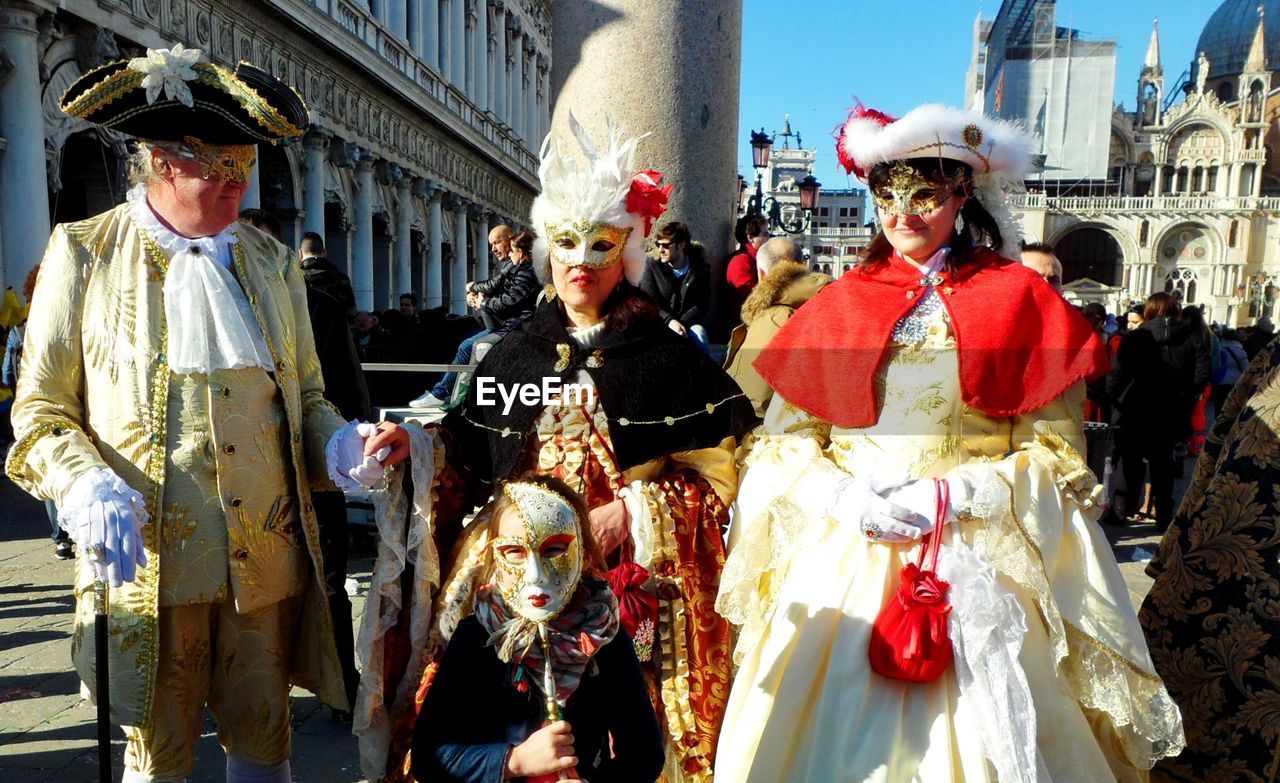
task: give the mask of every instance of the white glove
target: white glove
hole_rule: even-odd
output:
[[[909,540],[909,530],[914,529],[917,515],[910,509],[892,502],[884,496],[903,485],[909,480],[859,476],[843,481],[837,488],[834,500],[827,510],[828,514],[843,523],[856,526],[871,539],[881,540],[887,535],[896,535],[900,538],[884,540]]]
[[[937,491],[934,479],[921,479],[902,482],[885,490],[883,483],[877,491],[879,495],[892,506],[910,512],[907,516],[895,514],[871,522],[880,526],[881,534],[874,539],[887,543],[899,543],[918,540],[934,530],[937,513]],[[951,522],[957,515],[957,510],[967,499],[970,493],[967,483],[962,477],[953,474],[941,480],[946,486],[948,501],[941,524]]]
[[[135,580],[138,568],[148,565],[141,529],[149,520],[143,497],[110,469],[95,468],[79,476],[71,486],[59,511],[60,522],[79,547],[82,554],[93,570],[97,581],[106,581],[114,588]]]
[[[378,432],[375,424],[353,420],[332,436],[326,450],[328,472],[330,477],[341,490],[354,491],[378,485],[384,479],[385,469],[382,463],[390,453],[390,447],[384,447],[372,455],[364,456],[365,441]]]

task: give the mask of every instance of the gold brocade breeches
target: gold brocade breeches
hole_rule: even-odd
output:
[[[295,596],[246,614],[237,614],[232,601],[160,608],[158,668],[150,724],[147,728],[124,727],[127,740],[125,768],[157,781],[181,780],[192,772],[203,721],[203,707],[207,704],[216,721],[218,740],[228,753],[262,765],[275,765],[289,758],[291,738],[289,691],[289,665],[302,599]]]

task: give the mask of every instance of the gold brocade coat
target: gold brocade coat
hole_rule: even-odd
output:
[[[6,463],[7,476],[33,495],[61,504],[75,479],[91,468],[108,467],[146,498],[151,521],[143,531],[149,561],[133,582],[110,591],[109,622],[112,720],[123,725],[144,726],[149,719],[155,682],[161,562],[165,552],[158,539],[168,478],[170,430],[181,425],[172,419],[170,383],[179,379],[168,368],[163,286],[169,258],[134,222],[126,204],[87,220],[55,227],[46,251],[31,312],[12,420],[16,440]],[[325,465],[325,445],[344,421],[323,396],[323,382],[310,328],[304,284],[288,249],[256,230],[242,225],[233,249],[235,274],[244,289],[273,358],[278,405],[286,418],[280,441],[287,443],[293,487],[280,487],[273,495],[296,497],[310,567],[305,586],[295,583],[309,569],[279,568],[278,578],[295,584],[266,585],[264,592],[305,596],[291,665],[292,681],[338,707],[346,704],[327,605],[316,518],[309,498],[312,489],[332,489]],[[93,627],[92,573],[78,563],[76,580],[77,612],[72,654],[83,681],[94,684],[93,646],[84,629]]]

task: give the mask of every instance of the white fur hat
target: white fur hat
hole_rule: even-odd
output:
[[[1032,139],[1020,126],[973,112],[936,104],[921,105],[897,119],[858,104],[837,132],[837,153],[841,166],[864,181],[871,168],[881,163],[916,158],[943,158],[963,162],[971,167],[974,177],[974,195],[998,223],[1004,240],[1004,247],[995,249],[1006,256],[1017,253],[1021,232],[1008,207],[1006,193],[1019,191],[1031,164]]]
[[[571,113],[567,121],[580,149],[580,160],[569,157],[551,135],[543,143],[539,173],[542,189],[531,206],[530,221],[537,235],[533,246],[533,258],[539,279],[546,284],[551,278],[547,227],[572,222],[602,222],[613,226],[633,229],[622,253],[625,277],[635,286],[643,276],[646,260],[642,241],[652,229],[653,221],[665,211],[671,185],[661,186],[662,175],[656,171],[636,169],[634,163],[636,148],[642,137],[624,140],[622,130],[607,122],[608,146],[601,154]]]

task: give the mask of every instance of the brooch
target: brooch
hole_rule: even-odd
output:
[[[586,367],[594,369],[602,366],[604,362],[604,350],[598,348],[588,357],[585,363]]]
[[[559,357],[553,367],[554,371],[558,372],[562,372],[569,368],[571,354],[571,347],[566,343],[557,343],[556,346],[557,353]]]

